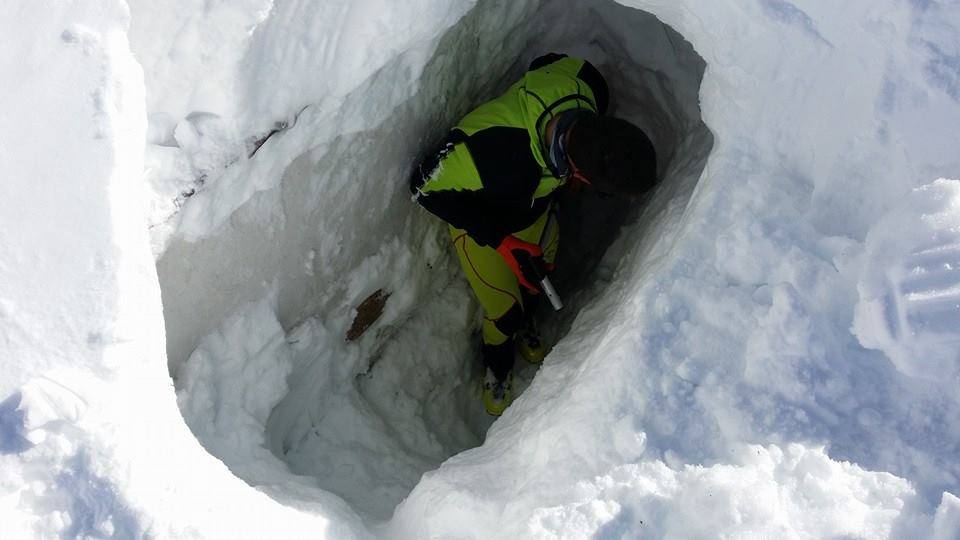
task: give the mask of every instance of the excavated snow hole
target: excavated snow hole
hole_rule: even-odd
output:
[[[345,101],[344,110],[377,108],[369,103],[396,85],[416,84],[416,95],[380,116],[370,129],[339,137],[298,157],[287,169],[280,187],[258,195],[237,212],[228,231],[196,243],[173,242],[158,264],[163,293],[171,362],[186,419],[204,445],[251,485],[271,485],[270,495],[290,504],[316,499],[316,487],[343,498],[360,516],[373,521],[386,520],[423,475],[454,454],[481,444],[491,423],[479,400],[478,311],[457,264],[444,226],[410,202],[405,182],[414,159],[432,146],[457,119],[516,80],[534,57],[552,50],[591,59],[606,77],[611,89],[611,114],[634,122],[648,132],[658,151],[661,182],[653,194],[632,202],[598,198],[588,192],[562,195],[560,270],[554,280],[568,307],[558,315],[542,304],[538,315],[545,338],[554,343],[566,334],[579,311],[604,295],[622,260],[643,261],[650,238],[675,233],[677,223],[665,223],[665,206],[687,205],[714,141],[700,118],[697,95],[705,64],[686,40],[651,15],[607,0],[559,0],[532,6],[507,0],[483,0],[442,38],[419,77],[411,81],[407,54],[382,69]],[[242,284],[266,282],[262,275],[272,276],[272,307],[286,333],[286,341],[249,353],[260,362],[265,353],[291,365],[280,401],[265,398],[251,402],[273,406],[261,434],[221,433],[216,428],[217,417],[237,413],[229,410],[197,411],[203,384],[221,385],[216,372],[206,378],[190,371],[197,355],[186,358],[218,322],[205,320],[238,298],[256,298],[261,292],[244,292]],[[343,340],[359,301],[380,288],[388,294],[383,315],[356,342]],[[329,254],[304,276],[303,252]],[[520,392],[532,379],[537,369],[517,363]],[[199,305],[193,290],[210,290],[208,305]],[[211,428],[199,427],[203,415],[212,416]],[[217,385],[209,395],[230,391]],[[247,263],[249,276],[235,271]]]

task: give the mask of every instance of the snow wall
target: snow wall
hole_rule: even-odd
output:
[[[960,529],[957,254],[960,207],[957,2],[150,2],[26,5],[1,22],[5,35],[24,37],[2,52],[5,261],[0,267],[4,378],[0,379],[0,523],[35,536],[364,537],[955,537]],[[439,225],[405,201],[401,181],[417,154],[472,105],[494,94],[542,50],[561,49],[614,66],[619,112],[634,118],[674,153],[664,185],[627,223],[587,280],[569,284],[574,317],[549,330],[561,340],[514,406],[488,429],[468,391],[473,376],[468,328],[476,322]],[[354,306],[372,291],[391,291],[383,317],[357,342],[344,344]],[[634,8],[652,13],[691,43],[706,65],[698,97],[711,147],[685,92],[696,92],[696,60]],[[144,167],[158,287],[133,181]],[[163,365],[159,293],[163,294],[168,366]]]
[[[342,496],[366,515],[385,520],[422,475],[452,455],[482,442],[490,421],[479,406],[477,390],[482,376],[477,351],[479,316],[452,252],[446,227],[411,203],[406,181],[418,155],[431,150],[463,114],[512,84],[536,55],[558,50],[592,59],[610,79],[613,114],[630,119],[649,132],[659,151],[663,181],[656,195],[633,207],[587,194],[564,201],[564,238],[557,284],[569,304],[562,317],[546,320],[545,332],[562,335],[583,306],[599,301],[613,307],[623,291],[612,287],[622,253],[671,244],[677,233],[665,224],[679,219],[706,161],[712,139],[699,117],[697,94],[704,64],[686,41],[651,15],[610,2],[552,2],[544,5],[481,1],[436,42],[421,71],[412,71],[410,52],[393,59],[343,99],[333,119],[316,117],[313,104],[300,112],[295,125],[267,141],[244,166],[252,167],[277,144],[298,145],[297,154],[272,189],[261,191],[234,212],[230,225],[198,241],[175,237],[158,263],[168,329],[168,349],[189,423],[207,445],[242,477],[264,447],[263,426],[237,426],[230,411],[255,401],[259,419],[276,404],[268,424],[269,446],[293,471]],[[344,341],[359,302],[378,289],[389,295],[383,317],[357,342]],[[592,271],[626,219],[634,222],[596,274]],[[578,335],[585,336],[610,321],[594,316],[577,321]],[[353,117],[364,118],[356,133],[337,131]],[[220,327],[227,314],[245,308],[249,314]],[[238,307],[268,296],[269,306]],[[276,342],[282,329],[294,329],[286,343]],[[237,449],[242,431],[249,449]],[[184,366],[182,354],[197,350]]]

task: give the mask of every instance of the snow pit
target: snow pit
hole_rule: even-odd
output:
[[[622,288],[612,287],[623,264],[648,264],[663,253],[650,252],[678,231],[674,222],[690,198],[710,150],[712,137],[699,117],[698,91],[705,64],[686,40],[650,14],[609,1],[480,2],[432,46],[406,50],[347,95],[335,110],[307,104],[289,124],[262,144],[251,159],[227,168],[225,175],[280,173],[276,186],[260,190],[234,208],[227,193],[185,206],[180,236],[171,239],[158,263],[167,327],[169,361],[183,415],[203,445],[251,485],[266,486],[279,501],[297,505],[339,496],[364,519],[384,521],[423,476],[452,455],[482,444],[491,422],[479,401],[478,310],[456,263],[444,225],[411,203],[405,182],[413,162],[468,110],[506,89],[538,55],[555,50],[590,59],[606,76],[611,88],[611,114],[634,121],[649,134],[658,151],[661,185],[639,202],[602,199],[588,193],[563,198],[561,265],[556,282],[568,306],[560,315],[543,317],[543,332],[566,355],[577,355],[562,340],[572,328],[582,337],[607,324],[624,298]],[[381,317],[358,338],[346,340],[359,303],[379,291],[389,294]],[[530,383],[536,369],[518,365],[520,391]],[[191,142],[205,128],[190,125]],[[542,371],[556,369],[549,357]]]
[[[342,538],[958,538],[960,531],[960,427],[958,298],[960,229],[960,12],[953,1],[617,0],[649,12],[683,34],[706,62],[698,101],[714,142],[705,168],[696,173],[709,145],[686,105],[694,103],[700,62],[671,51],[683,49],[636,12],[611,4],[504,0],[242,0],[78,0],[22,3],[0,21],[9,44],[0,50],[2,212],[0,294],[0,527],[5,537]],[[609,213],[611,228],[624,224],[611,245],[564,269],[568,313],[549,319],[558,344],[515,404],[490,427],[469,395],[475,375],[475,310],[451,256],[442,225],[410,203],[404,185],[411,161],[467,109],[502,89],[532,57],[550,48],[590,56],[616,80],[618,111],[648,123],[664,153],[676,146],[661,187],[644,205]],[[353,310],[367,299],[380,316],[355,327]]]

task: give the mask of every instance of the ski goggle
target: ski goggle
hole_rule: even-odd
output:
[[[586,110],[578,109],[559,113],[550,142],[548,156],[548,160],[551,170],[556,177],[566,180],[574,176],[588,184],[590,183],[571,163],[566,152],[567,132],[579,119],[595,113]]]

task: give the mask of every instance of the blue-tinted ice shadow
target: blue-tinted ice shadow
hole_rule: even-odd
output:
[[[937,45],[928,41],[926,45],[932,57],[927,63],[925,67],[925,72],[929,82],[934,86],[939,88],[946,92],[954,101],[960,101],[960,55],[953,55],[946,53]]]
[[[810,16],[805,12],[791,3],[785,0],[760,0],[760,5],[765,15],[774,20],[787,24],[798,26],[828,46],[833,47],[833,44],[823,37],[817,29],[815,24]]]
[[[598,540],[616,540],[633,537],[637,535],[637,531],[641,529],[644,525],[643,521],[636,517],[633,509],[629,506],[623,506],[615,517],[606,523],[597,530],[594,537]]]
[[[62,538],[111,538],[133,539],[145,537],[135,514],[119,497],[115,486],[108,481],[94,474],[90,469],[88,456],[82,451],[68,461],[64,470],[57,475],[55,483],[60,495],[69,500],[70,527],[62,533]],[[112,530],[104,530],[104,524],[110,521]]]
[[[0,403],[0,455],[21,454],[34,446],[25,436],[25,411],[18,409],[23,396],[17,391]]]

